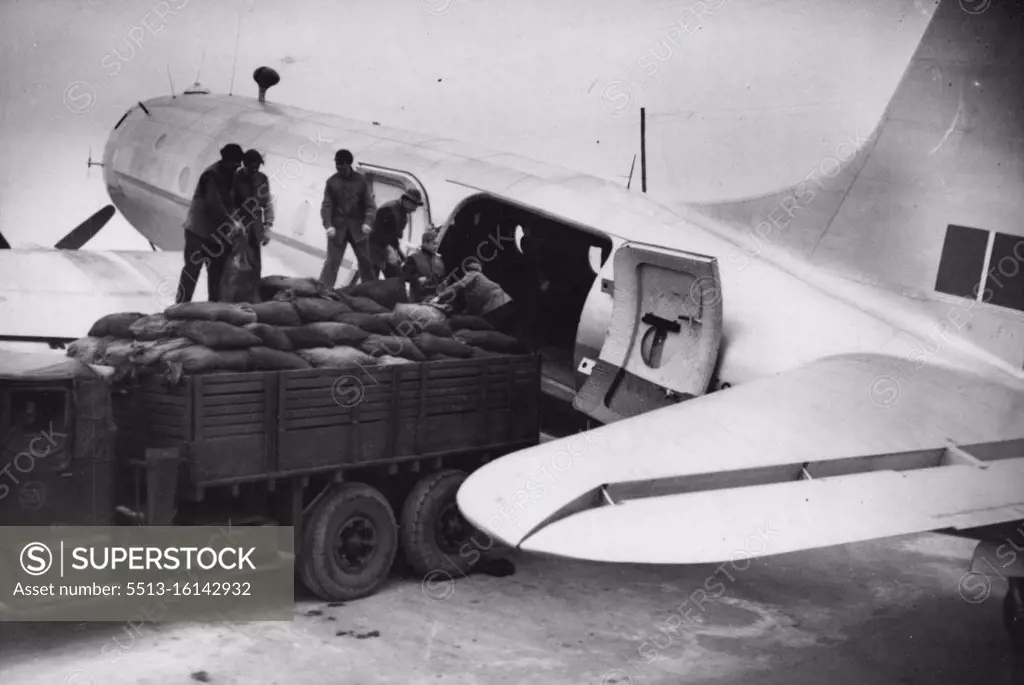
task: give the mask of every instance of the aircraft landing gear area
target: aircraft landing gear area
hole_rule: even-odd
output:
[[[1024,578],[1015,577],[1008,579],[1009,587],[1003,601],[1002,610],[1004,625],[1014,651],[1024,656]]]

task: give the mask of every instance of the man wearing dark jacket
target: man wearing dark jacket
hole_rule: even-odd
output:
[[[409,284],[409,298],[411,302],[421,302],[428,297],[435,295],[438,287],[445,277],[444,264],[441,258],[436,251],[436,234],[432,229],[423,233],[421,240],[421,248],[409,255],[403,265],[403,275]]]
[[[375,280],[382,270],[385,278],[402,276],[402,260],[400,240],[408,225],[410,214],[423,204],[422,197],[418,190],[412,189],[407,191],[397,200],[385,203],[378,210],[372,231],[369,236],[369,256]]]
[[[184,265],[181,272],[176,302],[190,302],[202,267],[206,264],[209,301],[217,301],[223,268],[230,253],[230,241],[241,229],[241,222],[232,214],[235,210],[235,172],[244,157],[241,146],[231,143],[221,148],[221,159],[203,171],[198,180],[184,226],[185,234]]]
[[[240,208],[240,217],[246,229],[247,237],[256,259],[257,270],[261,262],[261,247],[267,245],[270,239],[269,233],[274,221],[274,210],[268,177],[258,169],[265,163],[261,154],[255,149],[246,150],[243,160],[243,165],[236,173],[236,200]]]
[[[371,188],[365,177],[352,169],[353,156],[349,150],[340,150],[335,154],[336,173],[327,180],[321,208],[321,219],[327,235],[327,253],[320,279],[328,288],[334,288],[337,277],[347,246],[351,244],[356,257],[360,278],[364,281],[375,280],[374,272],[366,254],[367,237],[371,232],[376,212],[376,205]]]

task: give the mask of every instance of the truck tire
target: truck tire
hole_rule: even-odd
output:
[[[1024,578],[1009,578],[1009,587],[1003,600],[1002,612],[1004,627],[1010,640],[1013,651],[1024,656]]]
[[[316,515],[317,511],[323,503],[321,499],[306,516],[303,522],[301,539],[295,542],[299,552],[296,567],[296,572],[305,587],[315,596],[326,601],[331,601],[327,594],[316,578],[312,562],[313,554],[313,527],[311,523]]]
[[[309,573],[321,592],[317,595],[328,601],[348,601],[372,595],[388,577],[398,548],[398,527],[393,511],[386,498],[371,486],[360,483],[345,483],[333,489],[311,513],[309,524],[309,543],[305,550],[308,555]]]
[[[412,489],[406,499],[402,509],[401,541],[403,554],[409,566],[421,577],[435,572],[468,574],[480,559],[481,549],[464,549],[475,530],[464,518],[457,508],[456,493],[468,475],[460,470],[442,470],[422,478]]]

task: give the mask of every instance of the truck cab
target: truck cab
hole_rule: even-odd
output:
[[[109,392],[100,373],[88,366],[55,353],[5,353],[0,358],[0,526],[111,525],[113,521],[114,462]]]

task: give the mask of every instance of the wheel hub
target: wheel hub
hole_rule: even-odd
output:
[[[338,532],[337,538],[333,547],[333,555],[338,566],[346,571],[357,572],[365,567],[377,548],[377,533],[372,521],[365,517],[356,515],[350,518],[342,524]]]
[[[466,521],[459,511],[456,502],[453,500],[444,506],[439,513],[435,522],[435,536],[438,547],[447,554],[456,554],[464,542],[469,538],[471,531]]]

